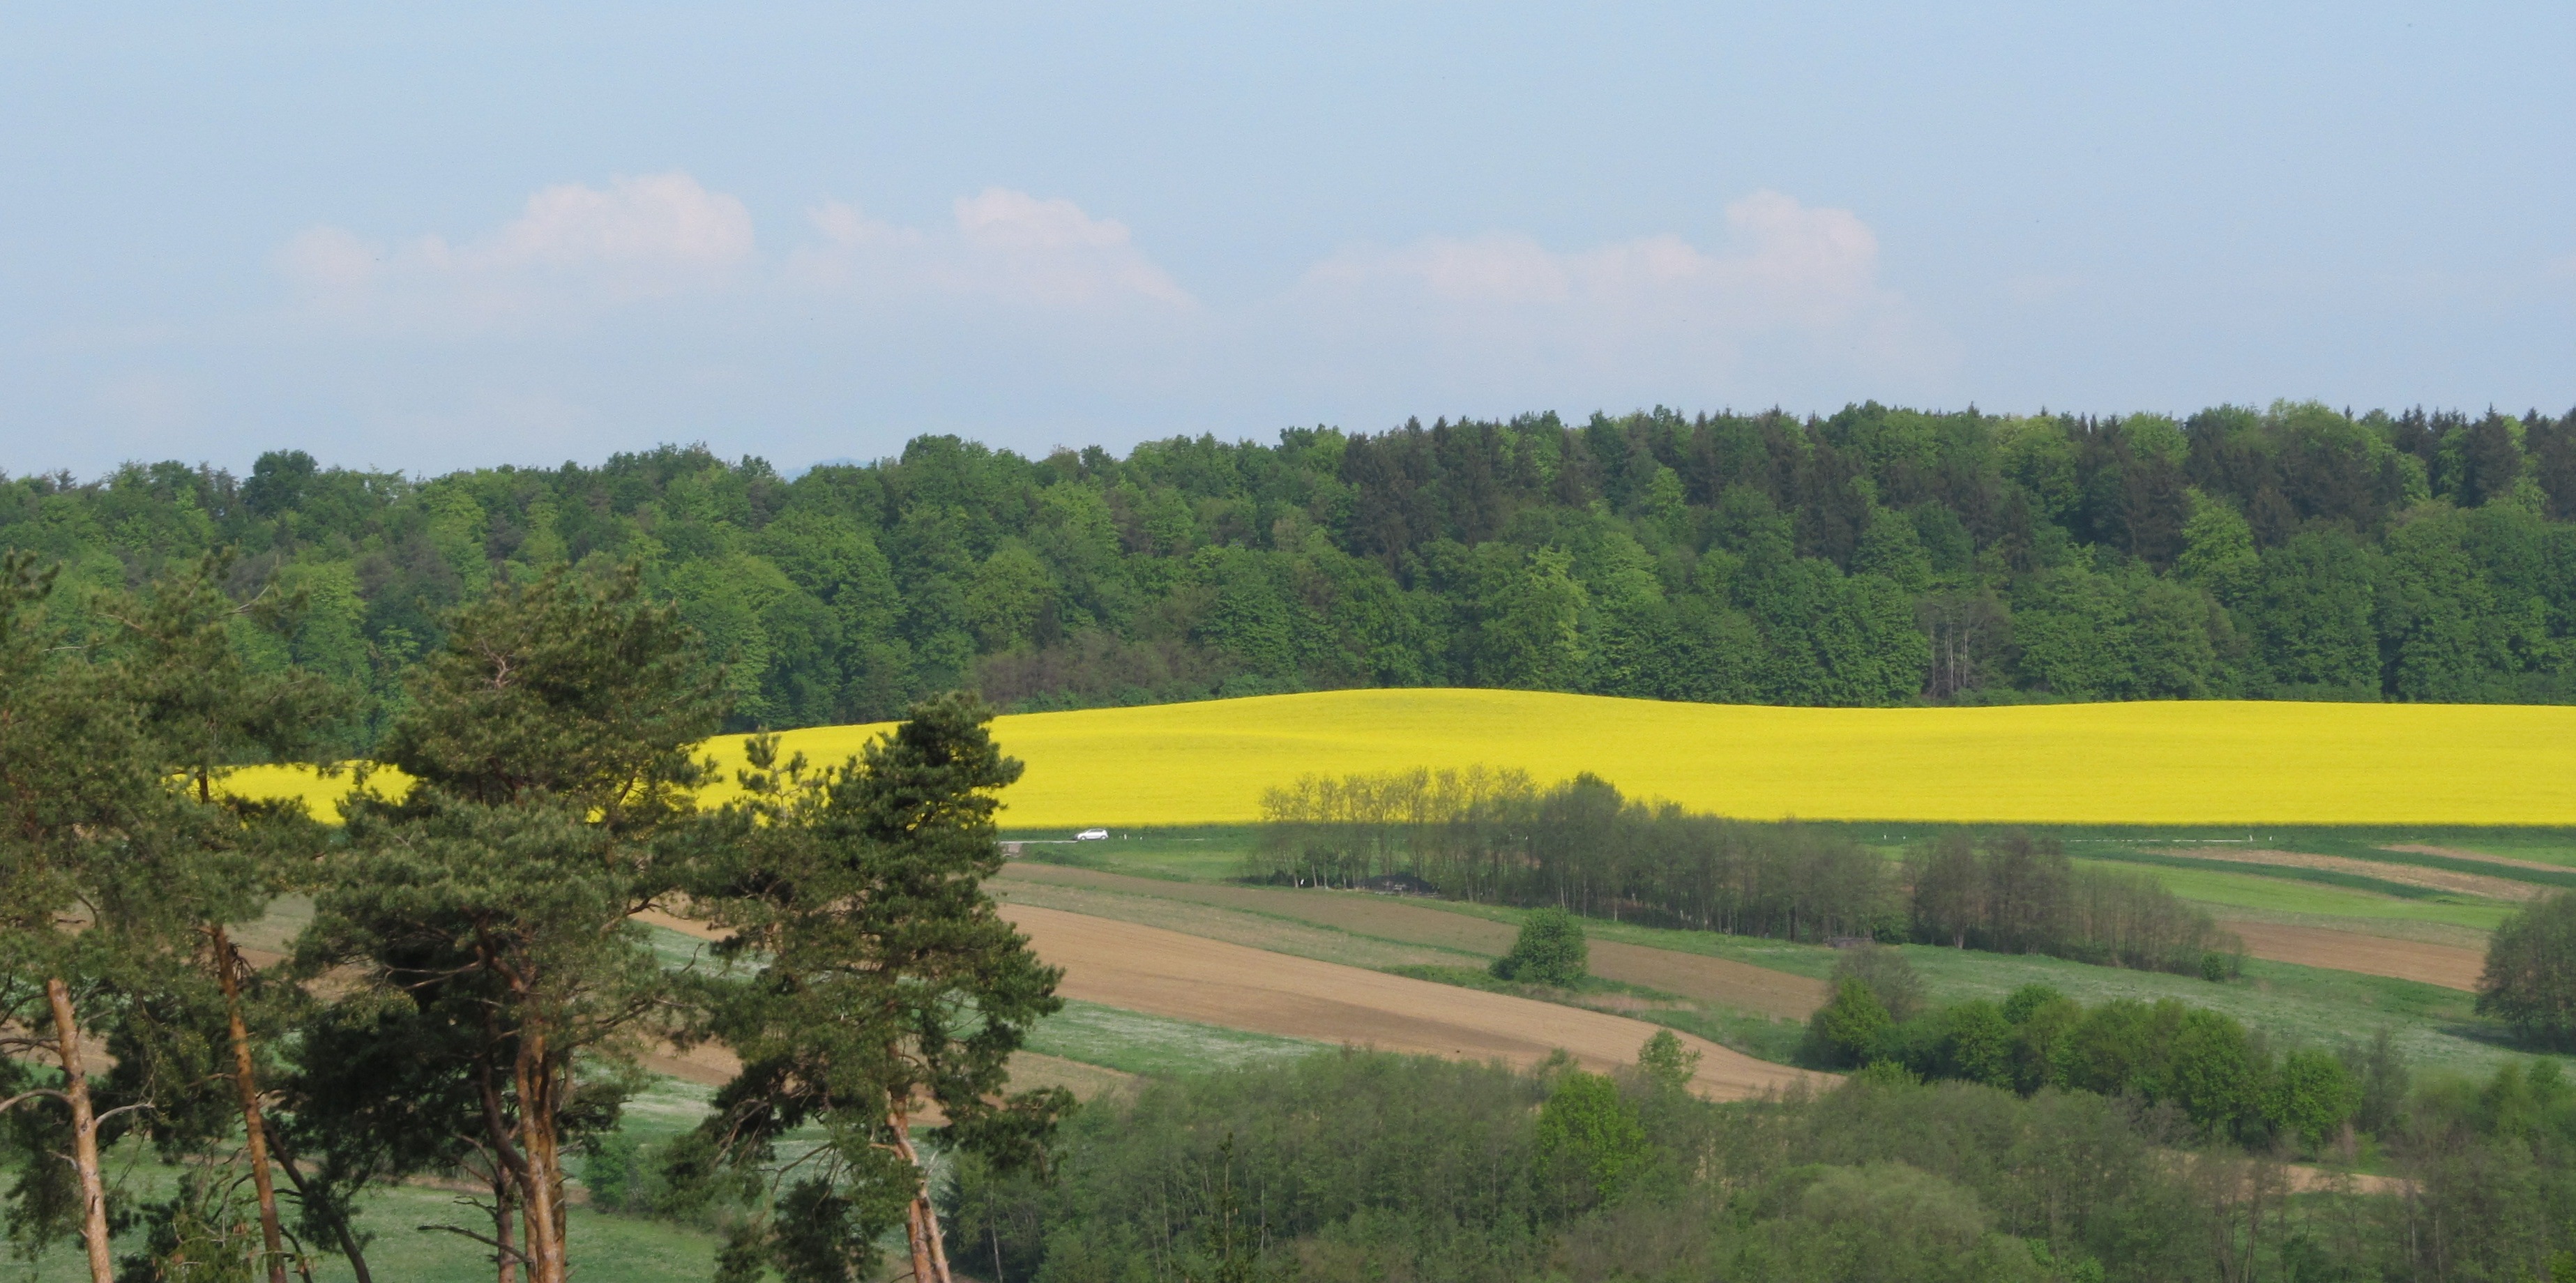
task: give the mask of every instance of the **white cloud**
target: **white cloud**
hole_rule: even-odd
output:
[[[1493,234],[1473,239],[1431,238],[1397,249],[1351,249],[1323,261],[1306,275],[1309,292],[1356,290],[1417,293],[1427,301],[1475,307],[1510,306],[1563,313],[1589,322],[1624,319],[1662,323],[1684,313],[1737,330],[1829,325],[1895,301],[1876,281],[1877,242],[1869,228],[1847,210],[1807,208],[1780,193],[1763,191],[1728,206],[1727,219],[1738,243],[1725,252],[1709,252],[1671,234],[1636,238],[1569,253],[1551,252],[1524,234]]]
[[[1939,362],[1941,343],[1914,322],[1904,299],[1879,280],[1877,237],[1849,210],[1810,207],[1776,191],[1759,191],[1726,207],[1726,243],[1706,248],[1671,233],[1643,236],[1570,251],[1552,250],[1521,233],[1429,238],[1399,247],[1354,247],[1310,268],[1291,295],[1285,310],[1311,330],[1329,334],[1343,361],[1385,365],[1395,351],[1416,383],[1524,396],[1583,389],[1612,398],[1726,394],[1731,385],[1762,391],[1735,379],[1758,351],[1766,373],[1823,364],[1870,373]]]
[[[481,324],[579,315],[598,308],[725,287],[756,257],[752,219],[741,201],[676,172],[613,179],[605,189],[563,183],[533,193],[519,216],[483,236],[457,244],[436,233],[386,245],[339,227],[317,226],[293,236],[276,256],[276,265],[310,300],[335,312],[373,314],[384,318]]]
[[[1135,244],[1127,226],[1114,220],[1095,219],[1069,200],[1039,198],[1018,190],[996,187],[953,201],[953,227],[925,230],[868,219],[850,205],[830,201],[812,211],[809,219],[824,241],[790,256],[788,278],[813,287],[868,296],[931,294],[1061,310],[1093,311],[1142,304],[1158,309],[1194,310],[1197,302]]]

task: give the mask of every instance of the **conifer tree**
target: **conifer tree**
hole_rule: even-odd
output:
[[[60,1082],[24,1090],[0,1102],[0,1109],[58,1102],[68,1114],[68,1171],[76,1188],[47,1190],[61,1170],[47,1163],[21,1195],[66,1211],[82,1241],[92,1283],[112,1283],[109,1202],[99,1154],[107,1123],[119,1113],[151,1107],[148,1099],[101,1110],[94,1101],[87,1048],[132,985],[134,922],[153,903],[152,889],[165,868],[157,843],[164,835],[166,791],[156,776],[131,704],[120,699],[84,646],[51,644],[40,615],[54,576],[36,571],[31,555],[0,553],[0,1054],[52,1059]]]
[[[181,792],[172,811],[170,877],[158,884],[160,916],[169,920],[152,942],[172,965],[162,973],[175,979],[190,963],[179,942],[193,936],[203,947],[191,952],[219,997],[225,1063],[215,1075],[175,1075],[164,1091],[209,1078],[227,1082],[241,1123],[269,1283],[286,1283],[289,1261],[277,1200],[246,988],[258,980],[232,940],[231,926],[258,918],[286,882],[284,856],[313,854],[319,834],[297,803],[255,803],[218,793],[216,786],[231,767],[247,759],[298,760],[312,756],[322,730],[347,712],[341,690],[296,667],[257,673],[242,661],[232,633],[237,626],[284,631],[300,603],[273,593],[239,604],[222,591],[232,555],[219,550],[110,612],[121,627],[112,688],[136,708],[146,750],[165,781],[176,780]],[[169,1053],[170,1036],[189,1037],[159,1020],[130,1021],[124,1043],[141,1042],[150,1057]],[[179,1011],[189,1006],[181,1001],[158,1004]]]
[[[403,797],[368,789],[348,804],[348,848],[320,896],[301,962],[307,969],[349,964],[370,983],[363,1002],[400,998],[423,1016],[467,1031],[450,1071],[471,1084],[489,1157],[505,1173],[491,1243],[504,1275],[520,1261],[532,1283],[563,1283],[571,1269],[564,1245],[566,1150],[580,1129],[612,1117],[636,1049],[668,1010],[670,984],[634,915],[660,906],[677,886],[666,848],[690,824],[703,768],[689,750],[720,724],[720,678],[673,610],[647,602],[632,569],[600,583],[560,569],[528,584],[507,586],[455,617],[445,649],[423,662],[377,756],[414,782]]]
[[[801,757],[778,763],[774,741],[754,740],[744,801],[728,809],[695,904],[726,936],[721,955],[754,965],[749,978],[718,990],[711,1028],[745,1063],[701,1134],[719,1159],[747,1169],[766,1161],[787,1131],[818,1122],[831,1138],[787,1197],[762,1253],[796,1281],[861,1277],[874,1265],[874,1240],[899,1222],[905,1230],[916,1280],[949,1283],[948,1262],[914,1119],[933,1106],[948,1119],[951,1142],[1004,1162],[1030,1157],[1069,1099],[1059,1088],[1007,1095],[1007,1060],[1034,1021],[1057,1010],[1058,970],[1041,964],[981,887],[1003,864],[994,829],[995,792],[1020,777],[1021,763],[1002,756],[985,727],[992,713],[971,696],[952,693],[915,706],[909,720],[841,767],[811,771]]]

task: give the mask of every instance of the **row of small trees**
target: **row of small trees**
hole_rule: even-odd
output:
[[[2406,1093],[2408,1072],[2384,1029],[2371,1044],[2351,1043],[2338,1053],[2305,1046],[2276,1051],[2263,1036],[2227,1015],[2165,998],[2152,1003],[2124,997],[2088,1008],[2047,985],[2027,984],[1999,1003],[1979,998],[1931,1009],[1899,952],[1867,945],[1846,953],[1833,974],[1833,997],[1812,1016],[1802,1058],[1825,1068],[1890,1067],[1920,1079],[1968,1081],[2030,1095],[2046,1088],[2088,1091],[2172,1107],[2202,1135],[2253,1145],[2283,1141],[2317,1152],[2341,1138],[2347,1124],[2376,1134],[2392,1123]]]
[[[1590,773],[1544,788],[1523,771],[1474,768],[1307,777],[1264,793],[1262,830],[1247,871],[1257,879],[1347,887],[1389,878],[1414,879],[1443,895],[1479,902],[1558,906],[1588,916],[1806,941],[1858,936],[2054,955],[2132,967],[2195,973],[2234,948],[2209,920],[2145,876],[2076,867],[2057,844],[2019,833],[1949,834],[1896,867],[1848,838],[1814,826],[1734,820],[1626,797]]]
[[[294,600],[232,601],[222,559],[67,616],[115,621],[115,631],[70,636],[47,610],[51,578],[14,553],[0,567],[0,1031],[0,1100],[24,1164],[9,1225],[26,1247],[77,1236],[94,1283],[117,1277],[102,1150],[140,1136],[187,1172],[180,1195],[144,1211],[152,1243],[131,1271],[285,1280],[319,1241],[368,1283],[362,1197],[413,1174],[466,1175],[487,1188],[486,1224],[446,1226],[488,1246],[502,1282],[562,1283],[573,1269],[565,1234],[567,1162],[614,1125],[646,1050],[715,1039],[745,1065],[669,1174],[707,1199],[733,1191],[728,1271],[839,1279],[872,1269],[881,1237],[903,1226],[918,1279],[949,1276],[913,1121],[934,1106],[962,1145],[1005,1163],[1024,1157],[1068,1102],[1059,1091],[1007,1095],[1004,1064],[1031,1022],[1056,1008],[1054,981],[979,889],[999,864],[992,792],[1017,778],[971,698],[936,698],[858,760],[819,769],[755,741],[739,800],[708,812],[693,801],[709,769],[690,752],[723,718],[721,678],[673,610],[647,602],[633,573],[595,579],[560,573],[500,590],[450,620],[447,647],[418,666],[377,756],[412,781],[400,792],[360,779],[337,832],[290,804],[247,803],[221,787],[229,763],[297,757],[334,714],[329,686],[241,663],[243,634],[293,627]],[[311,897],[313,915],[277,965],[251,967],[232,936],[286,894]],[[709,960],[675,972],[657,957],[642,919],[658,913],[692,917],[719,940]],[[782,1137],[810,1123],[825,1137],[779,1162]]]

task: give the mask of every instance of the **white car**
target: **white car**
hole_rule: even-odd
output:
[[[1106,840],[1110,835],[1105,828],[1092,828],[1081,831],[1075,835],[1078,841]]]

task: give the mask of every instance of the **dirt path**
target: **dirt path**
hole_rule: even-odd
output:
[[[1508,950],[1517,934],[1512,926],[1368,892],[1251,887],[1168,881],[1028,862],[1011,863],[1003,878],[1205,904],[1293,919],[1381,939],[1453,949],[1495,958]],[[1804,1019],[1829,997],[1823,982],[1739,962],[1619,942],[1592,941],[1590,970],[1597,976],[1771,1016]]]
[[[2154,853],[2227,862],[2301,868],[2356,874],[2384,881],[2454,893],[2510,901],[2536,899],[2553,889],[2505,878],[2346,857],[2262,849],[2228,850],[2205,847],[2183,849],[2158,850]]]
[[[1633,1062],[1637,1050],[1658,1028],[1636,1020],[1283,955],[1190,935],[1027,905],[1005,905],[1002,913],[1030,937],[1040,958],[1067,969],[1060,991],[1065,996],[1180,1019],[1326,1042],[1527,1065],[1562,1047],[1588,1068],[1603,1070]],[[1703,1057],[1694,1086],[1713,1099],[1738,1099],[1807,1083],[1823,1086],[1831,1077],[1764,1062],[1690,1036],[1680,1037]]]
[[[2482,951],[2462,947],[2393,939],[2347,931],[2242,920],[2227,920],[2217,926],[2241,937],[2250,956],[2275,961],[2417,981],[2464,991],[2475,991],[2485,962]]]

